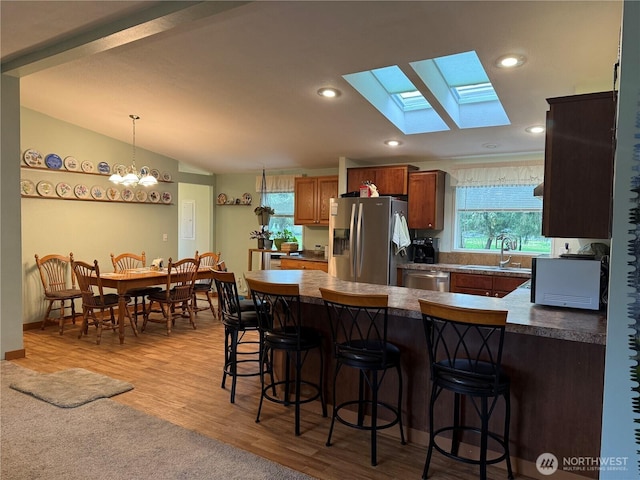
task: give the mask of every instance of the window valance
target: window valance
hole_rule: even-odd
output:
[[[295,177],[299,176],[301,175],[265,175],[266,185],[265,193],[272,193],[293,192],[295,187]],[[260,193],[262,190],[262,176],[256,176],[256,182],[255,184],[256,192]]]
[[[475,166],[472,168],[462,168],[456,169],[451,172],[451,182],[452,186],[463,187],[471,187],[475,186],[479,187],[496,186],[536,185],[543,182],[544,176],[544,167],[542,164],[539,165],[507,166],[497,166],[485,167]]]

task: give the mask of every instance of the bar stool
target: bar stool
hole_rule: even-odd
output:
[[[429,445],[422,479],[427,478],[433,448],[448,457],[468,464],[480,465],[480,480],[487,480],[487,465],[506,461],[508,478],[513,479],[509,450],[510,400],[510,380],[502,369],[502,357],[507,311],[472,309],[439,304],[419,299],[430,359],[432,388],[429,406]],[[450,425],[435,427],[435,403],[444,399],[444,390],[453,392],[453,418]],[[480,434],[479,458],[465,455],[458,450],[464,433]],[[504,431],[502,435],[489,431],[489,422],[501,397],[504,398],[505,411],[504,418]],[[451,447],[448,451],[438,443],[438,435],[445,432],[451,433]],[[502,453],[494,459],[487,458],[490,442]],[[476,412],[478,420],[473,422],[468,418]],[[463,400],[468,400],[472,407],[465,409]]]
[[[327,416],[326,404],[324,399],[322,379],[324,371],[321,334],[312,328],[302,325],[299,288],[298,284],[279,284],[247,279],[247,283],[258,315],[259,327],[263,335],[262,363],[266,367],[261,369],[261,394],[256,422],[259,422],[264,399],[287,406],[293,404],[295,411],[295,436],[300,435],[300,405],[319,399],[322,405],[323,417]],[[320,360],[319,378],[316,384],[302,378],[302,369],[310,351],[319,350]],[[281,352],[285,355],[284,380],[275,380],[273,370],[274,352]],[[276,396],[278,387],[284,387],[284,394],[281,399]],[[306,398],[302,397],[302,387],[312,391]],[[290,399],[293,387],[294,399]],[[265,378],[268,373],[269,379]]]
[[[388,295],[365,295],[339,292],[320,287],[321,294],[327,309],[331,327],[336,363],[333,385],[333,409],[331,425],[326,445],[330,447],[333,430],[336,420],[345,425],[358,429],[370,431],[371,455],[371,466],[377,465],[377,431],[399,425],[401,444],[405,444],[402,420],[402,378],[399,348],[387,341]],[[337,403],[337,381],[343,366],[359,370],[358,397]],[[398,383],[397,404],[393,405],[379,400],[379,392],[389,368],[397,371]],[[356,423],[346,419],[346,408],[357,405],[357,419]],[[391,419],[379,424],[378,413],[379,408],[391,413]],[[367,413],[371,419],[368,425],[364,420]]]
[[[258,327],[257,313],[251,300],[240,300],[237,289],[235,276],[233,272],[212,271],[212,277],[217,291],[221,321],[225,328],[225,355],[221,388],[225,388],[226,378],[230,376],[232,382],[231,386],[230,403],[235,403],[236,382],[238,377],[260,376],[260,368],[262,335]],[[238,371],[238,365],[247,363],[255,363],[259,366],[254,370]],[[255,332],[257,339],[245,339],[245,335],[249,332]],[[244,345],[253,345],[254,348],[248,351],[240,347]]]

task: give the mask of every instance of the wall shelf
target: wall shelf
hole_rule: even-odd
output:
[[[34,167],[23,165],[19,168],[26,170],[43,171],[60,173],[77,174],[96,176],[102,177],[108,179],[111,174],[105,174],[98,172],[92,172],[78,171],[62,169],[54,169],[46,167]],[[175,183],[172,181],[166,181],[160,178],[157,178],[158,183]]]
[[[118,200],[99,200],[92,198],[80,198],[68,197],[68,198],[56,196],[51,196],[29,195],[21,194],[22,198],[50,200],[78,201],[101,203],[106,204],[119,203],[141,205],[158,205],[167,206],[174,205],[174,203],[155,202],[144,201],[146,202],[141,202],[133,200],[132,201]]]

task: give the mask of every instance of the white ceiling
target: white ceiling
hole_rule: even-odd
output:
[[[136,145],[208,171],[219,173],[282,169],[335,167],[340,156],[375,163],[398,163],[495,155],[523,156],[544,151],[544,135],[533,136],[523,131],[528,125],[545,123],[546,98],[613,89],[613,68],[617,60],[622,1],[478,1],[462,2],[410,1],[337,1],[179,2],[50,2],[0,1],[2,73],[21,76],[21,105],[78,126],[127,142],[131,142],[131,113],[142,117],[136,124]],[[476,50],[511,120],[511,126],[459,130],[404,136],[341,78],[343,74],[398,64],[419,86],[423,86],[410,71],[409,62],[466,51]],[[178,3],[185,11],[144,25],[144,29],[126,29],[120,34],[112,34],[146,8],[171,8]],[[526,55],[527,64],[511,72],[494,66],[495,59],[506,52]],[[343,92],[339,98],[328,101],[315,94],[323,86],[335,86]],[[392,137],[404,143],[393,150],[382,143]],[[83,44],[87,46],[59,54],[58,47]]]

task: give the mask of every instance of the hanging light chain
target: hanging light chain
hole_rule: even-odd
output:
[[[137,173],[136,162],[135,163],[136,147],[136,139],[135,122],[140,119],[140,117],[136,115],[132,114],[128,116],[132,119],[133,125],[133,133],[132,150],[133,148],[132,155],[132,164],[134,171],[134,173]]]

